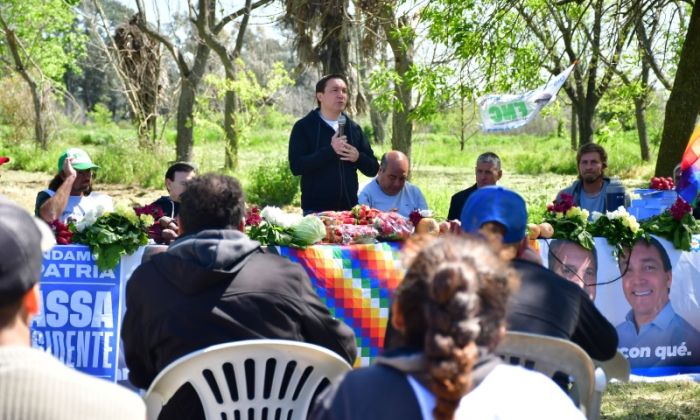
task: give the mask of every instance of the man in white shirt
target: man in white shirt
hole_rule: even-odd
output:
[[[93,163],[89,156],[84,150],[77,148],[69,148],[62,153],[58,161],[58,173],[49,184],[48,188],[38,193],[35,208],[35,215],[48,223],[57,220],[64,223],[70,219],[77,221],[81,220],[87,213],[100,207],[107,211],[111,211],[113,207],[112,199],[106,195],[92,192],[92,182],[95,171],[99,166]]]
[[[407,181],[409,173],[409,159],[405,154],[399,151],[389,151],[382,156],[377,176],[366,185],[359,194],[359,203],[364,204],[382,211],[395,211],[405,217],[409,216],[413,210],[427,210],[428,206],[422,193],[418,187]]]

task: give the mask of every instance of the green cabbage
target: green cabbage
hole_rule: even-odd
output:
[[[319,217],[312,215],[308,215],[295,225],[292,226],[291,235],[296,241],[295,242],[307,245],[311,245],[322,240],[326,235],[326,229],[324,224]]]

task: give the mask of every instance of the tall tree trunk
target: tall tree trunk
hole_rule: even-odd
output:
[[[645,117],[646,98],[642,97],[634,98],[635,108],[635,115],[638,134],[640,145],[641,158],[645,161],[650,161],[647,129]]]
[[[700,108],[700,59],[700,4],[696,1],[691,15],[685,40],[681,52],[673,87],[666,108],[662,138],[655,170],[657,177],[671,174],[675,165],[680,161],[690,136],[693,131]]]
[[[236,106],[236,93],[230,90],[225,93],[224,102],[224,128],[226,139],[225,164],[225,169],[235,170],[238,166],[238,135],[235,116],[237,111]],[[233,78],[226,77],[233,81]]]
[[[193,111],[196,95],[196,86],[194,86],[189,78],[181,77],[180,84],[180,95],[178,99],[178,103],[176,121],[176,160],[183,162],[192,161],[193,155],[193,130],[194,126]]]
[[[576,106],[572,102],[571,109],[571,120],[570,124],[571,146],[572,150],[578,150],[578,127],[577,125],[578,115],[576,111]]]
[[[583,99],[583,105],[579,110],[579,144],[582,145],[593,142],[593,136],[594,132],[593,127],[593,122],[597,101],[595,101],[590,97],[593,96],[589,93],[587,97]]]
[[[414,51],[414,37],[412,37],[413,30],[406,16],[402,16],[397,20],[393,19],[393,11],[384,24],[384,30],[394,57],[394,69],[399,77],[394,83],[394,93],[399,102],[400,106],[394,108],[392,115],[392,149],[402,151],[410,160],[412,140],[412,122],[409,117],[412,109],[412,87],[407,75],[413,63]]]
[[[38,145],[44,150],[48,150],[48,141],[46,129],[45,112],[45,98],[43,92],[39,92],[39,87],[32,81],[29,85],[32,97],[34,112],[34,123],[35,139]]]
[[[322,17],[321,27],[322,29],[322,43],[318,47],[318,57],[325,75],[333,73],[348,74],[349,61],[350,31],[351,20],[346,18],[345,14],[348,6],[347,0],[339,0],[329,1],[324,1],[326,11]]]
[[[197,48],[197,50],[192,68],[187,75],[181,73],[181,85],[180,96],[178,100],[177,116],[176,157],[176,161],[193,161],[193,140],[194,118],[193,111],[196,100],[196,95],[198,87],[205,70],[207,61],[211,50],[204,42],[200,42]]]
[[[48,146],[44,112],[46,98],[43,90],[28,71],[22,60],[20,53],[20,43],[16,36],[15,32],[0,15],[0,26],[2,27],[8,47],[13,58],[15,71],[17,71],[27,84],[31,92],[33,104],[35,121],[34,127],[36,143],[44,150],[47,150]]]
[[[386,134],[385,128],[387,119],[387,115],[381,112],[370,102],[369,106],[371,123],[373,130],[373,134],[375,143],[378,144],[383,145],[385,140]]]
[[[399,81],[395,83],[394,92],[401,105],[400,109],[394,109],[392,115],[392,149],[401,151],[410,158],[411,154],[412,132],[412,123],[409,118],[412,105],[412,92],[410,84],[406,76],[412,61],[411,57],[406,52],[400,51],[394,51],[396,70],[399,77]]]

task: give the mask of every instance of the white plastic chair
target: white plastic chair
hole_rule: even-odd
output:
[[[180,387],[189,381],[201,399],[206,419],[249,419],[304,419],[315,396],[324,387],[352,368],[348,363],[330,350],[315,345],[294,341],[264,339],[242,341],[216,345],[184,356],[171,363],[156,377],[145,396],[148,418],[156,420],[163,407]]]
[[[593,409],[591,404],[593,400],[595,378],[593,360],[576,344],[567,340],[535,334],[508,331],[494,352],[500,356],[509,364],[522,366],[526,368],[540,372],[551,378],[557,372],[561,372],[573,378],[572,398],[577,404],[579,409],[589,418]]]
[[[628,382],[630,375],[630,366],[628,360],[618,350],[612,359],[605,361],[600,361],[594,360],[595,367],[595,387],[593,397],[591,403],[590,415],[587,417],[591,420],[597,420],[600,416],[600,411],[602,403],[602,397],[608,383],[613,379],[622,382]]]

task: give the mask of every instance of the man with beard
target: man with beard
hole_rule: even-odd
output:
[[[100,167],[93,163],[89,156],[84,150],[77,148],[69,148],[63,152],[59,158],[57,167],[58,173],[50,182],[48,188],[38,193],[35,206],[35,215],[48,223],[57,220],[64,223],[70,219],[76,221],[81,220],[87,213],[100,207],[106,211],[111,211],[113,207],[112,198],[106,195],[92,192],[92,182],[95,172]]]
[[[578,149],[577,156],[577,166],[579,175],[578,179],[570,186],[559,192],[557,196],[557,201],[562,200],[562,195],[567,194],[573,197],[574,205],[584,209],[588,209],[591,218],[594,211],[601,213],[606,212],[606,202],[607,190],[610,184],[610,179],[604,176],[604,172],[607,167],[607,154],[604,148],[597,144],[589,143],[583,145]]]

